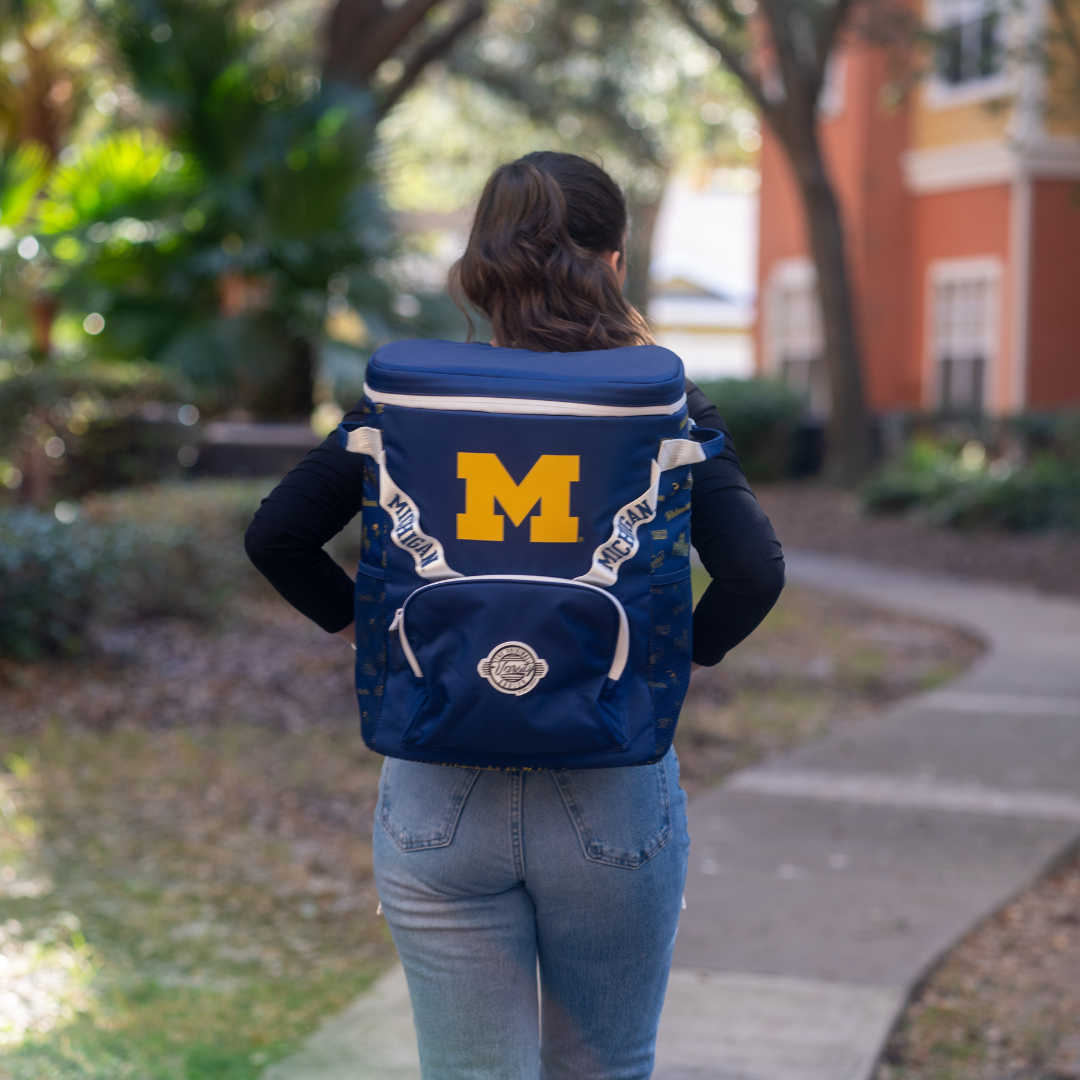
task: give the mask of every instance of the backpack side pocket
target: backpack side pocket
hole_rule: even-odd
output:
[[[361,563],[358,568],[354,604],[356,635],[355,685],[359,704],[362,736],[369,747],[373,746],[381,712],[387,674],[386,574],[384,570]]]
[[[654,575],[650,583],[650,630],[648,668],[648,681],[655,727],[656,757],[661,758],[670,747],[683,700],[688,689],[691,666],[693,597],[690,568],[686,567],[670,575]]]

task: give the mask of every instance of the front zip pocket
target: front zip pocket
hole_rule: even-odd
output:
[[[555,754],[623,749],[628,741],[619,683],[628,659],[629,635],[626,613],[617,598],[602,588],[564,579],[515,575],[487,575],[447,580],[423,586],[408,597],[391,623],[408,669],[401,674],[412,686],[409,720],[402,741],[416,749],[463,750],[478,753]]]

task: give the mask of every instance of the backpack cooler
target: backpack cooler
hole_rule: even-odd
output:
[[[363,541],[356,586],[356,682],[364,741],[380,754],[423,762],[498,768],[598,768],[653,763],[668,751],[689,678],[691,660],[690,465],[720,453],[723,435],[695,427],[688,418],[682,362],[666,348],[645,346],[579,353],[542,353],[422,339],[379,348],[368,364],[362,424],[344,423],[338,435],[347,450],[364,455]]]

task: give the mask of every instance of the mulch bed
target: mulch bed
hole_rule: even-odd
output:
[[[861,514],[854,495],[811,483],[762,486],[755,491],[784,547],[854,557],[922,571],[933,571],[1030,587],[1049,593],[1080,595],[1080,533],[1011,533],[986,530],[969,531],[936,528],[915,518],[895,516],[871,517]]]
[[[973,932],[951,953],[911,1005],[887,1049],[876,1080],[1077,1080],[1080,1076],[1080,863],[1075,861],[1041,881]]]

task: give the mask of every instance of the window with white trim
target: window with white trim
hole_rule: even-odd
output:
[[[827,417],[830,410],[829,386],[823,359],[823,341],[820,310],[814,270],[808,260],[794,259],[780,262],[772,273],[767,298],[768,343],[771,369],[782,377],[788,385],[802,395],[811,414],[817,417]]]
[[[943,90],[966,89],[1001,77],[1004,72],[1005,59],[1002,36],[1004,19],[1001,0],[935,0],[932,11],[932,26],[937,38],[934,67],[936,81]]]
[[[931,295],[931,340],[936,403],[942,412],[954,414],[977,413],[984,409],[989,375],[996,349],[998,317],[998,268],[991,260],[940,264],[932,270]]]

